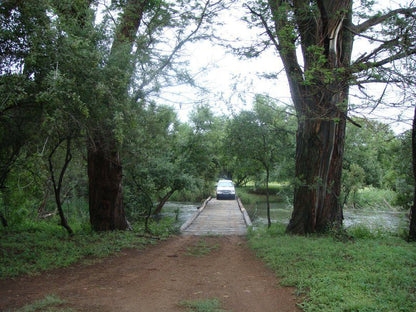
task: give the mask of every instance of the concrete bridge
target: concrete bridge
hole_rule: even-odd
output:
[[[193,216],[186,222],[182,225],[181,230],[182,234],[187,235],[245,235],[247,232],[247,226],[251,225],[250,219],[246,211],[238,198],[235,200],[219,200],[209,197]]]

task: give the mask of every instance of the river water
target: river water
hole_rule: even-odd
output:
[[[348,209],[344,209],[344,226],[348,228],[353,225],[363,225],[372,229],[383,229],[394,232],[398,231],[400,229],[408,227],[408,220],[405,211],[391,211]],[[179,223],[183,223],[196,212],[201,203],[179,202],[167,202],[163,210],[165,215],[168,215],[173,217],[177,217]],[[283,203],[271,203],[270,213],[272,222],[277,223],[288,224],[292,212],[292,208],[289,204]],[[249,213],[254,226],[258,226],[267,224],[267,219],[266,202],[258,202],[254,204],[245,204],[244,206]]]

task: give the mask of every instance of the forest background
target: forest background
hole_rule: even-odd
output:
[[[114,192],[131,223],[161,212],[164,203],[173,195],[176,200],[198,201],[212,193],[215,181],[220,177],[232,178],[239,186],[251,181],[260,187],[266,180],[284,183],[288,199],[296,183],[295,175],[296,113],[284,95],[284,100],[266,94],[251,94],[234,88],[228,103],[219,105],[220,100],[205,99],[204,94],[209,94],[208,86],[199,85],[196,72],[186,70],[189,48],[201,42],[212,42],[218,46],[229,48],[252,61],[261,45],[251,43],[251,50],[218,35],[218,25],[224,20],[224,10],[236,6],[225,2],[149,2],[141,9],[142,16],[134,36],[118,28],[126,19],[124,3],[83,1],[20,3],[8,1],[2,5],[2,96],[1,193],[0,214],[3,227],[46,218],[56,218],[71,233],[71,224],[92,221],[91,177],[93,150],[102,149],[118,166],[119,185],[123,184],[123,189]],[[370,116],[356,117],[347,127],[345,154],[343,165],[342,196],[339,202],[356,207],[360,190],[367,188],[388,190],[389,205],[409,210],[412,203],[413,182],[411,155],[411,132],[396,133],[391,129],[391,122],[374,121]],[[412,83],[404,78],[385,81],[380,70],[378,86],[373,94],[357,83],[360,94],[354,91],[350,109],[350,116],[369,109],[391,107],[402,112],[395,121],[403,122],[403,112],[412,106]],[[178,118],[177,107],[166,104],[167,90],[178,89],[178,84],[186,90],[198,90],[201,101],[195,105],[188,119]],[[234,102],[236,97],[244,98],[245,107]],[[178,103],[177,95],[170,97],[179,107],[190,103]],[[277,74],[269,73],[262,75],[276,80]],[[254,26],[249,38],[257,38]],[[249,5],[242,9],[236,12],[249,12]],[[404,60],[410,67],[412,55]],[[231,112],[221,114],[225,107],[231,108]]]

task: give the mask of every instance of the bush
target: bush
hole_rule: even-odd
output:
[[[359,224],[351,226],[347,230],[348,234],[352,235],[355,239],[380,239],[388,237],[393,235],[393,233],[383,228],[376,228],[372,229],[364,225]]]
[[[381,210],[390,210],[391,207],[397,205],[397,194],[395,191],[387,189],[382,189],[371,187],[366,187],[359,190],[352,196],[348,200],[347,204],[351,205],[355,208],[367,208]]]
[[[154,243],[155,240],[144,235],[144,227],[141,223],[133,224],[133,231],[93,232],[89,226],[85,224],[74,227],[75,235],[69,238],[66,231],[55,223],[47,221],[30,221],[15,226],[0,230],[0,274],[1,278],[15,277],[24,274],[36,274],[42,271],[62,267],[66,267],[87,257],[98,258],[108,256],[117,252],[124,248],[142,248],[148,244]],[[153,234],[163,239],[177,231],[177,226],[173,218],[165,218],[158,222],[152,221],[150,227]]]

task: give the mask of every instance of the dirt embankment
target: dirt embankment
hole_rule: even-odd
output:
[[[51,271],[36,277],[26,277],[13,280],[0,280],[0,311],[17,308],[51,294],[55,294],[68,302],[68,306],[75,311],[124,312],[141,311],[145,312],[162,311],[185,311],[177,304],[182,301],[211,298],[217,298],[222,302],[224,310],[236,312],[300,311],[296,306],[296,300],[292,289],[279,287],[274,275],[254,254],[246,245],[246,240],[242,237],[233,236],[213,237],[178,236],[142,251],[134,250],[127,250],[115,257],[110,257],[97,264],[91,265],[76,265],[69,268]]]

